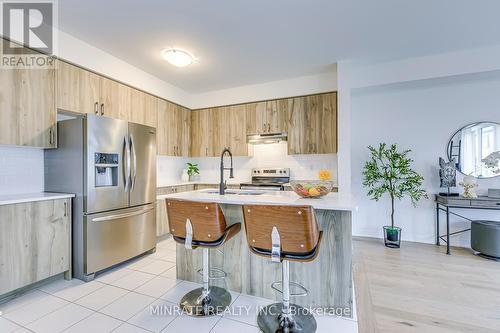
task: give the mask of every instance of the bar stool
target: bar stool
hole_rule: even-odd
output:
[[[282,281],[272,283],[271,288],[282,293],[282,302],[272,304],[264,308],[259,312],[257,320],[259,327],[264,333],[293,332],[311,333],[316,331],[317,324],[312,314],[302,307],[290,303],[290,296],[307,296],[307,290],[296,282],[290,282],[289,261],[306,262],[314,260],[318,254],[322,235],[315,218],[314,210],[309,206],[247,205],[243,205],[243,211],[247,241],[250,249],[255,254],[269,258],[274,262],[281,263],[282,267]],[[292,286],[301,291],[294,293],[289,292]]]
[[[215,203],[197,202],[174,199],[167,199],[166,201],[170,232],[176,242],[184,245],[186,249],[203,248],[203,268],[197,272],[203,276],[203,287],[192,290],[181,299],[180,306],[185,313],[192,316],[212,316],[222,312],[231,304],[231,295],[226,289],[209,285],[209,281],[215,279],[222,279],[226,277],[226,273],[218,269],[210,268],[209,249],[219,247],[239,232],[241,228],[240,222],[227,227],[223,212],[219,205]]]

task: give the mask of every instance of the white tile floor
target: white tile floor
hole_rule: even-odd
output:
[[[98,276],[93,282],[85,283],[75,279],[70,281],[59,280],[40,287],[4,304],[0,304],[0,333],[17,332],[56,333],[60,332],[83,333],[103,333],[107,332],[122,333],[158,332],[167,333],[195,332],[200,333],[248,333],[259,332],[256,321],[256,307],[273,303],[269,300],[232,292],[233,308],[249,309],[248,314],[243,311],[242,315],[231,314],[199,319],[176,313],[158,315],[150,312],[154,307],[169,309],[176,306],[184,294],[201,285],[175,279],[175,243],[170,238],[159,243],[156,253],[141,258]],[[317,316],[318,333],[334,332],[353,333],[358,331],[356,317],[350,319],[328,316]]]

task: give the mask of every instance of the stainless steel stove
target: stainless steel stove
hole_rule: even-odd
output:
[[[290,168],[253,168],[252,171],[252,180],[248,183],[244,183],[240,184],[240,189],[251,190],[271,190],[280,191],[284,190],[284,185],[290,182]]]

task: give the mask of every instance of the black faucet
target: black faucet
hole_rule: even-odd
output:
[[[233,163],[232,154],[228,147],[224,148],[221,154],[220,169],[220,187],[219,192],[220,196],[225,194],[226,185],[224,181],[224,170],[230,170],[230,174],[229,178],[234,178],[233,171]],[[228,153],[230,157],[231,161],[231,165],[230,168],[225,168],[224,165],[224,157],[226,153]]]

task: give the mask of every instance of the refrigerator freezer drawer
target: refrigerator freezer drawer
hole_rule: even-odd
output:
[[[84,230],[86,230],[84,252],[86,257],[84,268],[85,274],[91,274],[110,267],[152,249],[156,246],[156,220],[155,203],[138,207],[96,214],[89,215],[85,217]]]

